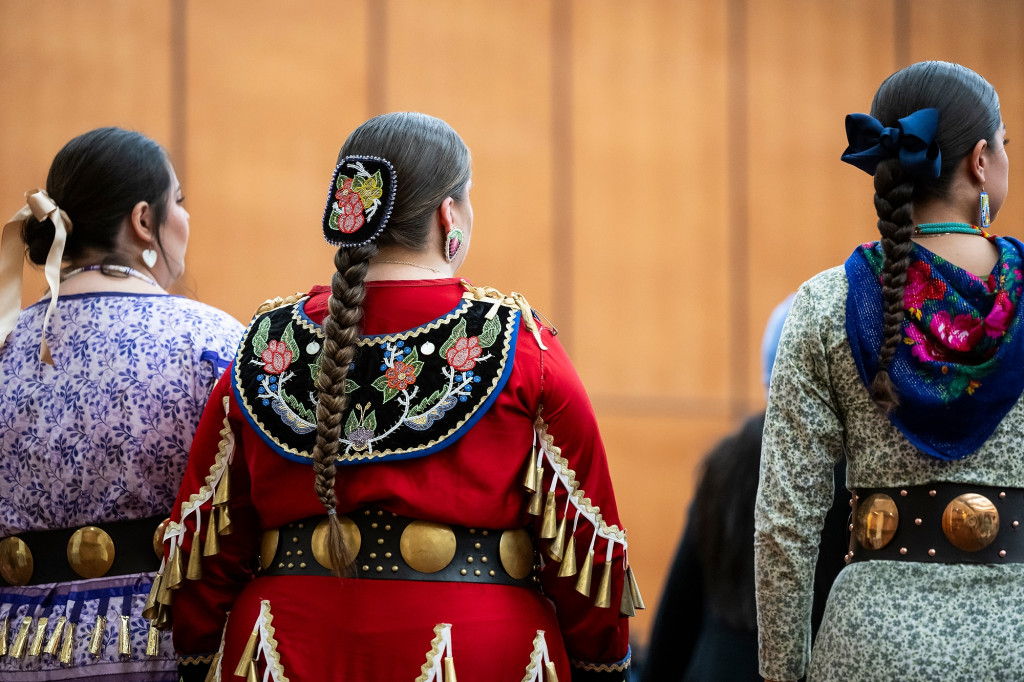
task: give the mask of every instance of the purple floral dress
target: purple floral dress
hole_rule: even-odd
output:
[[[39,363],[38,352],[45,301],[26,308],[0,355],[0,538],[28,531],[76,527],[96,523],[143,519],[169,512],[177,492],[196,425],[215,382],[231,358],[244,328],[234,318],[209,306],[178,296],[101,293],[62,296],[47,334],[54,365]],[[152,573],[18,587],[0,587],[0,624],[6,619],[9,652],[24,617],[32,617],[30,640],[36,638],[39,618],[49,618],[43,634],[48,641],[61,616],[77,615],[78,628],[71,667],[61,665],[56,655],[0,656],[0,676],[4,681],[70,679],[176,680],[175,661],[168,633],[162,633],[159,657],[145,656],[149,624],[140,615],[152,581]],[[100,656],[88,653],[89,638],[99,610],[106,612],[107,630]],[[118,636],[122,613],[130,611],[132,656],[118,654]]]

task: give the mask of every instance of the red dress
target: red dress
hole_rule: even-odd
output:
[[[284,543],[287,524],[325,514],[314,490],[313,468],[263,427],[274,416],[257,402],[291,375],[293,354],[305,341],[287,330],[279,343],[254,321],[246,338],[255,338],[255,357],[244,341],[235,363],[256,364],[261,388],[246,393],[239,371],[228,371],[215,389],[199,427],[167,537],[167,558],[154,599],[172,604],[174,639],[187,678],[215,658],[225,680],[255,657],[254,672],[261,680],[266,666],[273,680],[444,680],[442,660],[449,656],[462,682],[512,682],[557,679],[628,680],[629,655],[627,615],[639,599],[628,564],[604,450],[591,404],[568,358],[550,330],[536,323],[524,301],[477,288],[473,297],[459,279],[367,282],[363,334],[388,345],[375,385],[393,407],[429,380],[429,365],[419,375],[402,377],[430,352],[449,379],[462,380],[474,392],[474,358],[480,374],[495,352],[473,348],[492,340],[498,324],[481,317],[485,332],[472,336],[458,325],[441,351],[412,337],[399,349],[389,334],[457,321],[452,312],[471,303],[507,316],[510,345],[498,389],[467,418],[457,436],[426,449],[409,448],[395,457],[374,454],[366,439],[383,428],[357,399],[351,399],[344,439],[357,462],[337,467],[337,512],[350,515],[365,508],[470,529],[527,529],[539,549],[549,549],[535,500],[553,488],[557,521],[565,518],[579,570],[566,577],[557,577],[564,564],[539,551],[535,587],[457,581],[376,579],[369,562],[356,578],[259,574],[261,532],[279,528]],[[296,304],[288,328],[314,333],[326,315],[329,290],[319,286]],[[524,487],[524,473],[535,456],[543,468],[536,495]],[[590,596],[576,590],[591,546],[594,553]],[[211,548],[207,528],[220,527],[219,546]],[[191,554],[197,540],[208,548],[200,561]],[[171,577],[176,564],[193,578]],[[228,507],[229,523],[217,515],[217,507]],[[435,440],[407,430],[411,437]],[[243,651],[251,639],[257,648]]]

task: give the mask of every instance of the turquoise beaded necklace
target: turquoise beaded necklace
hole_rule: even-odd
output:
[[[936,235],[950,233],[958,233],[973,234],[987,236],[986,232],[978,227],[967,223],[955,222],[940,222],[938,223],[926,223],[917,225],[915,229],[915,234],[920,235]]]

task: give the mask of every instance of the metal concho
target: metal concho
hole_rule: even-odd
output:
[[[506,572],[514,579],[521,579],[527,577],[533,568],[534,551],[533,544],[528,532],[522,529],[504,531],[500,539],[499,550],[501,563]]]
[[[312,551],[317,562],[325,568],[331,569],[329,545],[329,519],[323,519],[317,524],[312,536]],[[341,525],[343,541],[349,557],[354,560],[361,547],[361,534],[355,523],[347,516],[338,514],[337,519]]]
[[[114,561],[115,549],[112,539],[104,530],[94,526],[87,526],[76,530],[67,544],[67,558],[70,566],[78,575],[88,579],[101,577],[107,573]]]
[[[272,563],[277,550],[280,534],[278,529],[272,529],[263,532],[260,541],[260,565],[262,569],[266,570]]]
[[[892,498],[884,494],[873,494],[857,506],[855,524],[855,532],[857,541],[866,549],[875,550],[885,547],[892,539],[898,526],[899,516],[897,507]]]
[[[0,541],[0,573],[6,582],[13,586],[21,586],[27,584],[31,578],[34,567],[32,552],[24,541],[16,537],[9,537]]]
[[[983,495],[972,493],[967,493],[954,498],[944,510],[942,518],[942,530],[949,541],[960,550],[971,552],[983,549],[993,542],[999,530],[999,514],[993,503]]]
[[[170,518],[165,518],[157,527],[153,536],[153,547],[158,559],[163,557],[164,543],[164,535],[167,527],[170,523]]]
[[[400,552],[406,563],[413,569],[422,573],[435,573],[446,567],[454,559],[457,541],[454,533],[450,527],[444,524],[426,521],[413,521],[405,528],[400,539]]]

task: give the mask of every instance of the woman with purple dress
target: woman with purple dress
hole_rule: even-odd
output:
[[[182,275],[190,225],[180,185],[163,148],[142,134],[105,127],[74,138],[55,156],[45,189],[26,193],[27,205],[4,226],[0,257],[0,678],[9,681],[87,679],[176,680],[176,663],[168,636],[154,629],[140,616],[158,563],[153,537],[174,502],[195,428],[212,388],[232,356],[244,327],[229,315],[196,301],[168,294],[166,289]],[[25,249],[31,262],[45,266],[50,295],[20,311],[22,263]]]

